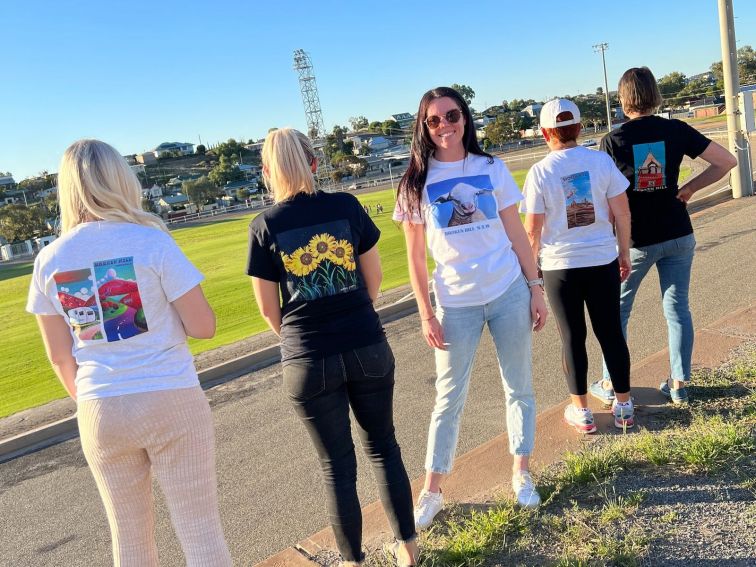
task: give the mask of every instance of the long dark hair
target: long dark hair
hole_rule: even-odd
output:
[[[446,97],[453,99],[463,114],[465,121],[463,140],[465,155],[474,154],[488,157],[489,163],[493,163],[493,156],[483,151],[480,147],[477,140],[472,115],[468,105],[457,91],[448,87],[438,87],[426,92],[421,99],[415,122],[411,145],[411,154],[409,166],[398,185],[397,196],[408,210],[402,211],[408,214],[416,213],[421,214],[420,202],[428,171],[428,159],[436,148],[431,138],[425,121],[429,105],[433,100]]]

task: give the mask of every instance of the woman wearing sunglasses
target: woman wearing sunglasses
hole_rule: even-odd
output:
[[[505,165],[479,148],[470,111],[462,97],[452,88],[440,87],[425,93],[421,99],[413,136],[410,166],[400,182],[394,220],[402,222],[407,244],[410,279],[418,304],[423,336],[436,355],[436,400],[431,419],[425,466],[427,475],[415,509],[415,527],[425,530],[443,507],[442,480],[451,471],[457,443],[460,419],[466,398],[474,356],[485,324],[494,340],[505,393],[509,447],[514,456],[512,487],[521,506],[536,507],[541,501],[528,471],[529,456],[533,450],[535,427],[535,401],[532,389],[531,362],[531,332],[543,328],[547,314],[542,285],[516,205],[523,197]],[[429,247],[436,266],[432,279],[437,306],[434,312],[429,295],[425,245]]]
[[[326,486],[328,512],[344,566],[358,566],[365,557],[361,550],[362,518],[356,485],[357,469],[349,415],[351,407],[363,448],[373,466],[380,497],[397,541],[387,549],[401,566],[415,565],[418,553],[413,522],[411,487],[395,436],[393,420],[394,358],[373,305],[382,277],[377,245],[380,232],[353,194],[318,192],[313,177],[318,163],[308,137],[288,127],[269,132],[262,149],[263,178],[275,197],[274,207],[252,219],[248,268],[259,310],[273,331],[281,337],[283,384],[295,410],[311,438],[319,458]]]

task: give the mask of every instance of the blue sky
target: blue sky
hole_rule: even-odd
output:
[[[60,156],[69,143],[84,136],[104,139],[125,154],[146,151],[167,140],[211,144],[231,138],[262,138],[270,127],[291,126],[305,130],[305,118],[292,53],[303,47],[313,59],[326,128],[347,123],[350,116],[365,115],[371,120],[384,120],[392,113],[416,111],[421,94],[432,87],[456,82],[470,85],[477,93],[473,106],[479,109],[515,98],[545,99],[558,95],[592,92],[604,82],[600,56],[590,46],[608,41],[607,68],[611,90],[626,67],[648,65],[658,77],[675,70],[690,74],[704,71],[721,57],[716,0],[636,0],[632,3],[571,0],[456,2],[438,0],[434,3],[385,0],[378,2],[227,1],[223,2],[112,0],[3,0],[0,4],[3,44],[0,54],[0,171],[10,170],[18,181],[45,169],[56,172]],[[756,1],[734,0],[738,46],[756,45]]]

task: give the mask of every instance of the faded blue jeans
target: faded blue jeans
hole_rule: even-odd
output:
[[[448,344],[447,351],[435,349],[436,378],[436,400],[430,424],[425,466],[426,471],[447,474],[451,471],[457,444],[460,422],[467,395],[474,358],[484,327],[487,323],[494,341],[506,400],[506,414],[510,453],[517,455],[530,455],[534,447],[536,407],[532,386],[532,359],[531,355],[532,323],[530,311],[530,293],[523,278],[518,278],[501,296],[484,305],[468,307],[438,307],[437,316],[443,328],[444,339]]]
[[[635,297],[642,281],[654,264],[659,276],[663,309],[668,328],[668,339],[670,370],[670,379],[689,382],[691,375],[691,364],[694,339],[694,331],[689,305],[689,295],[690,277],[696,242],[694,235],[690,234],[682,237],[643,247],[631,248],[630,253],[632,267],[630,277],[621,285],[620,298],[620,310],[623,332],[627,338],[627,327]],[[604,378],[609,379],[608,371],[604,363]]]

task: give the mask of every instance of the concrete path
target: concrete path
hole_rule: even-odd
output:
[[[271,367],[209,390],[217,428],[219,485],[223,520],[233,557],[237,565],[252,565],[326,527],[324,500],[314,452],[281,392],[279,368]],[[17,566],[78,565],[90,567],[110,564],[109,535],[101,504],[77,440],[71,441],[0,465],[0,564]],[[698,214],[694,220],[699,244],[694,269],[691,299],[697,329],[701,329],[727,314],[751,305],[756,297],[756,230],[756,198],[728,202]],[[420,337],[416,315],[388,324],[387,331],[398,362],[396,401],[396,426],[411,479],[421,476],[428,420],[433,401],[433,356]],[[491,342],[486,336],[479,351],[468,406],[462,423],[459,454],[466,453],[496,438],[504,429],[503,398]],[[636,363],[666,348],[666,326],[660,310],[658,279],[651,273],[638,296],[629,332],[632,361]],[[538,409],[542,412],[562,402],[567,395],[559,363],[559,340],[552,320],[534,342],[534,372]],[[158,496],[156,531],[163,566],[182,565],[181,554],[163,504]],[[376,500],[376,494],[366,460],[360,455],[360,494],[364,505]],[[590,341],[590,360],[594,373],[598,372],[599,356],[595,340]],[[501,470],[506,470],[505,452],[494,445],[493,458],[501,457]],[[654,379],[663,378],[663,363]]]

